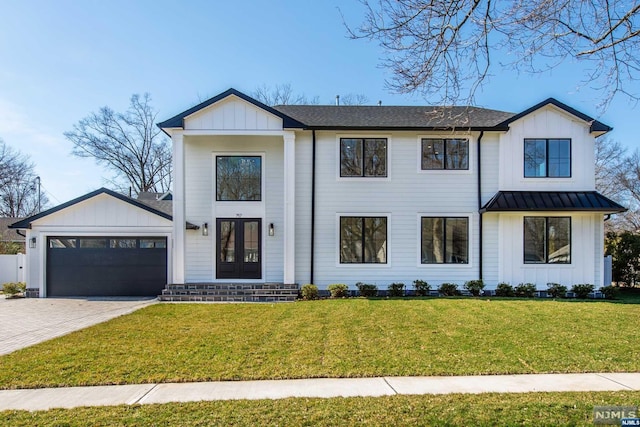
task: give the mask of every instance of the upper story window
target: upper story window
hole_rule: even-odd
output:
[[[571,260],[571,217],[524,217],[524,264],[545,264],[549,263],[570,264]]]
[[[566,178],[571,176],[571,143],[570,139],[524,139],[524,177],[533,177]]]
[[[468,139],[423,138],[421,141],[422,148],[421,170],[469,170],[469,143]]]
[[[261,174],[262,172],[260,156],[216,156],[216,201],[261,201]]]
[[[387,138],[340,138],[340,177],[387,177]]]
[[[387,217],[356,217],[344,216],[340,218],[340,263],[377,263],[386,264],[387,260]]]

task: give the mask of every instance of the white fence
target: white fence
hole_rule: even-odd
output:
[[[5,283],[10,282],[24,282],[26,269],[25,267],[26,257],[24,254],[18,254],[14,255],[0,255],[0,286]]]

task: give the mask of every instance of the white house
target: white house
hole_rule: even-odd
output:
[[[313,106],[292,105],[269,107],[232,88],[157,125],[172,138],[174,162],[172,284],[219,283],[257,284],[266,283],[297,284],[314,283],[322,289],[332,283],[373,283],[384,289],[389,283],[423,279],[434,285],[482,278],[490,289],[500,282],[531,282],[543,290],[549,282],[565,284],[590,283],[600,287],[603,279],[603,222],[608,215],[626,209],[594,191],[594,139],[612,128],[551,98],[517,114],[473,107]],[[198,225],[199,230],[187,230],[186,222]]]

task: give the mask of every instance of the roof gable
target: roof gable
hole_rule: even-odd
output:
[[[612,130],[613,128],[561,102],[553,98],[549,98],[527,109],[520,113],[516,114],[499,124],[499,126],[507,126],[515,121],[536,111],[548,105],[552,105],[586,122],[589,126],[589,132],[601,135]]]
[[[282,126],[285,128],[305,128],[303,124],[281,112],[258,101],[232,88],[207,100],[169,119],[157,124],[157,126],[166,132],[166,129],[177,128],[185,129],[185,121],[191,116],[193,116],[200,112],[217,103],[231,97],[236,97],[254,106],[259,109],[263,110],[282,119]]]
[[[105,188],[101,188],[97,190],[67,202],[12,224],[8,227],[15,229],[26,229],[31,228],[33,222],[61,211],[101,195],[105,194],[112,197],[148,212],[156,215],[171,221],[172,219],[172,215],[154,208],[148,205]]]

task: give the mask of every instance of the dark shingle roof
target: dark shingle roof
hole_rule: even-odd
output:
[[[456,128],[475,129],[493,129],[498,125],[513,116],[514,113],[475,107],[462,107],[458,106],[448,107],[418,106],[334,106],[312,105],[282,105],[273,108],[305,124],[310,128],[321,129],[338,129],[342,128],[357,129],[448,129]]]
[[[568,191],[499,191],[481,210],[481,212],[531,211],[586,211],[608,213],[620,213],[626,211],[627,209],[595,191],[584,191],[580,192]]]

